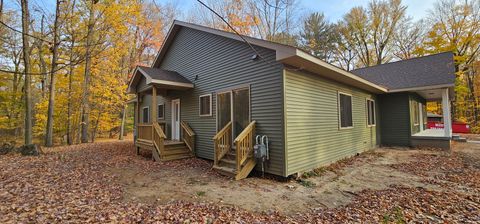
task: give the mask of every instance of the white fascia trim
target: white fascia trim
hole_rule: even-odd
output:
[[[399,92],[412,91],[428,90],[435,89],[448,88],[453,87],[456,85],[454,84],[443,84],[439,85],[425,86],[420,87],[416,87],[400,89],[389,90],[388,92],[391,93]]]
[[[173,81],[164,80],[160,80],[152,79],[145,71],[140,68],[138,68],[138,72],[139,70],[146,78],[146,83],[147,85],[152,83],[157,84],[175,86],[189,88],[193,88],[194,86],[193,84],[177,82]]]
[[[388,92],[388,89],[385,88],[368,81],[357,76],[353,74],[335,66],[321,60],[307,53],[297,49],[295,54],[299,57],[303,58],[306,60],[313,62],[318,65],[329,69],[342,75],[364,84],[372,87],[383,92]]]

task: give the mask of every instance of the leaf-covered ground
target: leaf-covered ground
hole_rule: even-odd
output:
[[[147,158],[135,155],[132,142],[108,142],[47,149],[47,153],[38,157],[24,157],[17,155],[0,156],[0,223],[84,223],[113,222],[140,223],[163,222],[184,223],[192,222],[207,223],[222,223],[226,222],[243,223],[255,223],[274,222],[278,223],[359,222],[445,222],[480,223],[480,167],[478,163],[479,149],[467,149],[468,153],[463,151],[422,153],[412,153],[410,162],[391,165],[391,169],[419,176],[425,183],[438,187],[434,188],[412,187],[396,184],[382,190],[364,190],[353,193],[353,200],[348,204],[333,208],[314,206],[308,211],[288,215],[280,212],[272,211],[255,213],[236,206],[198,201],[175,200],[175,195],[168,203],[143,203],[124,199],[125,190],[118,177],[108,170],[134,168],[146,174],[158,172],[167,169],[189,167],[213,175],[209,162],[198,159],[192,159],[162,163],[154,163]],[[353,166],[356,162],[342,161],[345,165],[333,166],[334,169],[343,169],[343,166]]]

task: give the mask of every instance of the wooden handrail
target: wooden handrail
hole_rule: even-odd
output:
[[[237,137],[234,141],[234,143],[236,147],[236,158],[237,170],[240,171],[244,163],[249,157],[253,157],[253,149],[254,143],[255,127],[256,121],[252,121]]]
[[[219,162],[227,153],[231,148],[232,134],[232,122],[230,121],[213,137],[214,143],[214,165],[217,166]]]
[[[160,137],[165,138],[166,138],[166,137],[165,133],[164,133],[162,128],[161,128],[159,124],[160,123],[154,122],[152,126],[154,127],[156,131],[159,135]]]
[[[214,140],[219,138],[226,132],[229,127],[230,125],[231,127],[232,122],[230,121],[213,137]]]
[[[182,132],[182,138],[187,147],[189,148],[192,153],[194,152],[195,144],[195,133],[191,128],[185,121],[181,121]]]
[[[152,141],[161,159],[164,154],[164,143],[166,136],[159,124],[157,122],[153,122],[152,129],[153,129],[152,138],[153,141]]]

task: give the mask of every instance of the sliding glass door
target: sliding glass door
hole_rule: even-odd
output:
[[[217,94],[217,131],[220,131],[228,122],[232,121],[232,139],[236,138],[244,129],[249,124],[250,120],[250,95],[249,88],[240,88]]]

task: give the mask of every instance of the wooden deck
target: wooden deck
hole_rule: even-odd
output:
[[[167,140],[162,127],[158,123],[148,124],[141,124],[137,125],[138,129],[138,137],[135,143],[137,150],[142,149],[151,150],[153,159],[157,161],[167,161],[180,159],[194,157],[194,148],[195,134],[186,123],[182,122],[182,126],[183,130],[182,135],[182,141],[174,140]]]

